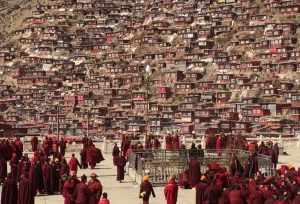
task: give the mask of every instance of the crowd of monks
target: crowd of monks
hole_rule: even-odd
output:
[[[33,137],[31,143],[33,155],[30,159],[27,154],[23,154],[23,144],[20,139],[0,141],[0,182],[2,186],[1,204],[33,204],[35,196],[39,194],[51,195],[56,194],[63,195],[65,204],[110,204],[106,193],[102,192],[103,187],[96,173],[91,174],[89,179],[83,174],[79,179],[77,175],[78,168],[95,168],[96,164],[104,160],[101,150],[95,147],[92,141],[85,137],[82,141],[82,147],[79,161],[73,153],[68,162],[64,157],[67,144],[63,139],[57,141],[46,137],[40,145],[38,138]],[[201,172],[199,157],[204,157],[204,152],[201,146],[193,144],[189,150],[189,164],[187,169],[179,175],[172,176],[164,189],[164,193],[167,204],[177,204],[178,188],[196,189],[196,204],[300,204],[300,171],[290,166],[281,166],[274,176],[267,176],[260,172],[258,166],[257,155],[261,154],[271,156],[274,169],[277,167],[279,151],[278,145],[270,142],[266,144],[263,142],[259,145],[255,142],[247,144],[243,147],[251,153],[246,161],[240,161],[236,156],[232,156],[228,170],[217,163],[209,163],[207,172]],[[120,182],[124,180],[126,165],[131,152],[149,148],[158,149],[162,147],[158,139],[151,138],[144,145],[140,143],[132,144],[129,138],[123,137],[120,149],[116,143],[112,150],[113,163],[116,167],[117,173],[116,180]],[[140,186],[139,197],[144,204],[149,204],[151,196],[155,197],[155,193],[149,177],[145,176]],[[166,149],[170,150],[185,149],[184,145],[180,143],[179,136],[166,136]],[[215,143],[217,152],[221,155],[222,143],[222,138],[217,137]],[[9,174],[7,163],[10,168]]]
[[[102,193],[102,186],[96,174],[92,174],[90,180],[87,185],[89,189],[88,193],[88,201],[81,202],[81,192],[79,186],[85,180],[82,178],[80,183],[77,178],[77,172],[78,168],[86,168],[90,165],[91,169],[95,168],[96,164],[104,160],[101,150],[95,147],[92,141],[87,138],[82,139],[83,147],[81,153],[81,161],[80,163],[73,153],[68,162],[65,158],[66,142],[63,138],[59,141],[46,137],[40,145],[38,137],[33,137],[31,141],[31,148],[33,154],[31,158],[23,152],[23,142],[18,137],[14,140],[0,140],[0,184],[2,185],[1,204],[33,204],[35,195],[44,195],[63,194],[66,204],[98,204]]]

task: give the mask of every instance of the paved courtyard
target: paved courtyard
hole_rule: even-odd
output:
[[[84,170],[79,170],[79,175],[85,174],[89,176],[91,172],[94,172],[98,174],[100,180],[104,187],[103,191],[108,193],[111,204],[141,204],[141,200],[138,199],[139,185],[132,180],[129,176],[126,176],[124,183],[120,183],[116,181],[116,169],[112,163],[112,158],[110,154],[104,154],[106,160],[97,165],[96,169],[92,171],[90,169]],[[195,194],[194,190],[186,190],[180,189],[179,194],[179,200],[178,204],[194,204],[194,198]],[[62,204],[63,200],[62,196],[42,196],[40,197],[36,197],[36,204]],[[164,200],[163,193],[163,188],[155,188],[155,192],[158,196],[156,198],[152,199],[151,204],[160,204],[164,203],[163,198]]]
[[[138,199],[139,184],[135,183],[133,179],[132,179],[127,175],[123,184],[116,181],[116,170],[112,163],[112,158],[110,154],[104,154],[106,160],[100,164],[99,163],[94,171],[88,169],[79,171],[79,175],[85,174],[89,176],[91,172],[97,173],[102,184],[104,188],[104,192],[108,193],[111,204],[140,204],[142,203],[140,199]],[[292,164],[296,166],[296,167],[300,167],[299,147],[287,147],[286,151],[290,154],[289,155],[280,157],[280,163],[288,164]],[[195,190],[189,190],[179,189],[178,204],[195,204]],[[56,196],[40,196],[36,197],[36,204],[63,204],[63,198],[60,194]],[[160,188],[155,188],[156,198],[151,198],[151,204],[165,204],[163,192],[163,187],[158,187]],[[68,153],[68,157],[69,155],[72,153]],[[79,157],[78,153],[77,155],[78,159]]]

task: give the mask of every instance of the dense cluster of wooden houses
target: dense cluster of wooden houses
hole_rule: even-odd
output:
[[[300,106],[300,2],[295,0],[58,0],[51,0],[37,4],[31,16],[24,19],[21,27],[10,34],[9,40],[0,47],[0,123],[8,125],[12,128],[27,128],[27,135],[56,133],[58,125],[61,135],[85,135],[88,130],[90,135],[101,135],[119,130],[138,135],[143,133],[159,135],[174,130],[180,130],[181,134],[198,136],[221,133],[255,137],[260,135],[289,137],[294,136],[299,132]]]

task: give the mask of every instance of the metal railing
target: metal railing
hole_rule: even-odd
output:
[[[201,172],[205,172],[207,169],[209,164],[213,162],[218,162],[222,166],[228,168],[233,155],[237,157],[242,164],[249,158],[250,153],[244,150],[236,149],[223,149],[218,151],[211,149],[200,151],[180,150],[175,150],[171,151],[165,150],[150,150],[136,151],[132,153],[129,157],[129,168],[135,171],[135,179],[136,181],[141,178],[145,175],[149,175],[151,178],[151,182],[155,185],[161,185],[166,183],[169,177],[173,175],[177,175],[185,171],[188,167],[188,163],[191,155],[199,159],[201,166]],[[271,158],[269,156],[261,155],[257,155],[258,165],[260,171],[266,175],[272,175],[273,173]]]

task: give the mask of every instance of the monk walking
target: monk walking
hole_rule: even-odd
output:
[[[77,175],[77,171],[79,166],[81,169],[81,166],[78,160],[75,156],[75,154],[72,154],[72,156],[70,160],[68,166],[69,164],[69,167],[71,174],[76,175]]]
[[[90,146],[87,150],[87,161],[91,168],[92,169],[94,169],[96,165],[97,157],[96,159],[97,155],[97,151],[95,147],[96,146]]]
[[[82,175],[81,178],[81,182],[77,184],[75,188],[74,195],[75,204],[88,204],[89,198],[90,193],[88,187],[86,183],[87,181],[87,177],[84,175]]]
[[[175,180],[175,176],[172,176],[169,181],[167,185],[165,186],[164,191],[165,198],[167,202],[167,204],[176,204],[177,202],[178,189],[178,185]]]
[[[90,192],[89,199],[89,200],[88,204],[98,204],[98,203],[100,199],[102,194],[102,190],[103,188],[101,183],[97,178],[98,176],[94,173],[92,173],[90,177],[91,177],[91,179],[88,183],[88,188]]]
[[[117,181],[121,182],[120,183],[124,180],[125,172],[126,161],[125,157],[120,155],[116,160],[117,172]]]
[[[190,160],[189,165],[189,183],[192,188],[198,183],[201,177],[200,163],[197,159],[192,157]]]
[[[155,196],[155,192],[154,192],[152,184],[149,182],[149,178],[148,176],[144,176],[143,181],[140,186],[140,192],[139,197],[143,199],[143,204],[149,204],[149,200],[151,195],[151,193],[154,198]]]
[[[1,204],[16,204],[17,202],[17,184],[16,180],[12,178],[11,174],[8,174],[7,179],[4,181],[2,189],[1,200]]]
[[[34,193],[32,187],[31,181],[29,180],[28,175],[22,174],[24,175],[21,175],[19,186],[18,195],[18,200],[17,204],[34,204]]]
[[[117,144],[118,143],[115,143],[113,149],[112,153],[113,159],[113,164],[116,165],[116,160],[118,157],[120,153],[120,150]]]
[[[62,138],[59,144],[60,154],[63,156],[65,156],[66,143],[64,139],[65,138]]]

